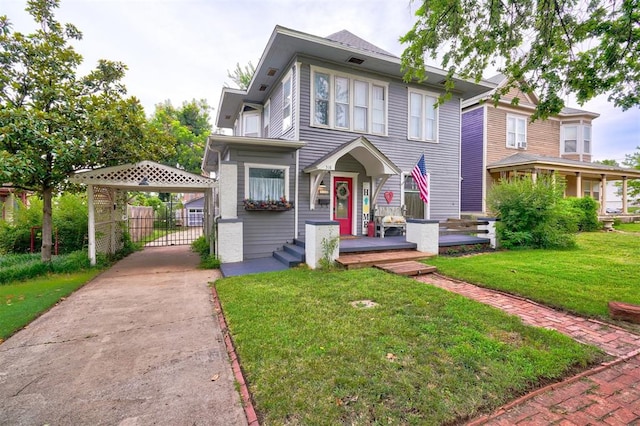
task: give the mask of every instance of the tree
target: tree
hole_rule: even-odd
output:
[[[71,46],[70,41],[81,40],[83,34],[73,25],[60,23],[55,19],[54,10],[59,7],[59,0],[28,0],[26,9],[40,28],[28,35],[13,31],[7,16],[0,17],[0,182],[39,193],[43,201],[42,238],[41,256],[43,261],[51,261],[52,231],[52,196],[64,188],[68,176],[81,169],[120,164],[139,160],[143,156],[148,159],[160,158],[168,153],[166,146],[156,139],[163,136],[149,127],[142,107],[136,98],[123,98],[127,91],[121,82],[127,67],[119,62],[100,60],[95,70],[83,77],[76,75],[83,58]]]
[[[255,67],[250,60],[247,65],[245,65],[244,69],[240,67],[239,63],[236,64],[236,67],[232,74],[228,69],[227,71],[228,77],[241,89],[246,90],[250,83],[255,72]],[[229,86],[225,84],[225,86]]]
[[[640,146],[638,146],[635,153],[631,154],[627,154],[623,163],[625,166],[640,170]],[[636,180],[628,180],[628,194],[632,199],[636,199],[640,198],[640,181]]]
[[[184,102],[181,108],[177,109],[172,106],[170,101],[157,105],[155,112],[151,120],[151,125],[159,131],[164,132],[175,154],[162,160],[162,163],[174,167],[178,167],[190,172],[200,174],[201,170],[201,164],[204,153],[204,149],[208,135],[211,133],[211,125],[209,121],[209,113],[211,109],[205,99],[197,101],[195,99],[189,102]]]
[[[494,95],[494,102],[518,84],[524,93],[536,93],[540,101],[532,118],[544,118],[559,112],[564,105],[563,95],[570,92],[575,94],[578,102],[582,104],[600,94],[609,94],[609,100],[624,110],[640,104],[640,6],[636,0],[609,1],[519,0],[496,1],[488,0],[422,0],[415,25],[400,41],[408,46],[401,57],[406,79],[425,79],[425,56],[435,60],[441,55],[441,65],[448,73],[444,83],[447,93],[440,101],[450,96],[454,76],[479,81],[487,67],[498,66],[498,70],[507,77],[506,85]]]

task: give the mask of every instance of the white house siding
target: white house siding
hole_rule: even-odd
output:
[[[424,152],[428,170],[431,174],[431,219],[442,219],[459,216],[460,185],[459,174],[460,142],[460,98],[454,97],[439,108],[439,143],[412,141],[407,139],[408,92],[406,83],[399,79],[390,81],[388,97],[388,136],[371,135],[319,128],[310,126],[310,87],[311,77],[309,63],[320,66],[381,81],[388,80],[378,75],[364,73],[343,67],[330,67],[325,63],[300,58],[303,62],[300,81],[300,140],[307,142],[307,146],[300,150],[300,170],[311,164],[337,147],[360,136],[364,136],[371,142],[404,172],[410,172]],[[330,213],[327,208],[319,207],[309,212],[309,175],[300,171],[300,228],[303,234],[305,220],[326,220],[330,218]],[[395,206],[400,205],[401,185],[400,176],[393,176],[388,180],[379,197],[373,204],[387,205],[383,195],[384,191],[391,191],[395,194],[390,205]],[[361,194],[361,186],[363,179],[358,178],[358,194]],[[430,90],[419,86],[414,86],[423,90]]]
[[[282,249],[283,244],[292,242],[294,237],[294,210],[280,212],[268,211],[245,211],[243,203],[245,191],[245,163],[254,163],[280,165],[289,165],[289,199],[294,200],[295,152],[267,152],[254,149],[250,151],[237,149],[231,151],[232,160],[237,162],[238,166],[238,218],[243,220],[244,246],[244,259],[262,258],[271,256],[273,251]]]

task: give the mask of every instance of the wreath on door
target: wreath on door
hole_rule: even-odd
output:
[[[336,194],[337,198],[343,200],[348,198],[350,194],[350,192],[347,185],[341,185],[337,187],[337,192]]]

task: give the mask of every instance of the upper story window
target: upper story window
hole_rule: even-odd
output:
[[[242,113],[242,122],[241,135],[248,137],[259,137],[261,130],[261,115],[262,111],[258,107],[254,107],[249,105],[244,105]]]
[[[511,148],[526,149],[527,145],[527,117],[512,115],[507,115],[506,143],[506,147]]]
[[[291,71],[284,79],[282,83],[283,87],[282,93],[283,99],[282,98],[283,112],[282,114],[283,118],[283,131],[288,130],[292,125],[292,76]]]
[[[387,113],[387,84],[343,74],[338,75],[331,71],[312,67],[312,78],[311,125],[363,133],[371,133],[385,135],[387,127],[386,119]]]
[[[591,127],[587,125],[579,125],[563,125],[561,132],[561,154],[591,154]]]
[[[263,114],[263,135],[264,139],[269,137],[270,115],[270,101],[267,100],[265,104],[264,103]]]
[[[438,142],[438,120],[437,95],[427,93],[413,90],[409,90],[409,108],[408,138],[410,139],[434,142]]]

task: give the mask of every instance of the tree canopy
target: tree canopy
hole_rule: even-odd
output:
[[[640,3],[636,0],[595,0],[589,1],[567,0],[507,0],[503,1],[481,0],[422,0],[421,5],[416,12],[417,20],[413,27],[400,41],[408,46],[401,57],[406,79],[424,79],[426,58],[439,59],[443,68],[448,72],[445,86],[448,97],[454,86],[453,76],[479,81],[487,68],[494,67],[508,78],[506,85],[495,93],[494,101],[517,85],[526,93],[535,93],[540,99],[534,118],[544,118],[559,112],[564,105],[563,96],[573,92],[580,105],[600,94],[609,94],[609,100],[622,109],[627,109],[640,104]]]
[[[250,60],[249,63],[242,68],[238,62],[233,72],[227,70],[228,77],[241,89],[246,90],[248,87],[255,72],[255,67]]]
[[[78,170],[119,164],[146,159],[160,159],[171,153],[171,147],[163,143],[162,134],[149,126],[142,106],[135,97],[125,97],[127,91],[121,81],[127,68],[120,62],[100,60],[95,69],[86,76],[78,76],[77,71],[82,62],[82,56],[76,52],[70,42],[82,40],[82,33],[72,24],[61,24],[55,19],[54,10],[59,7],[59,0],[28,0],[26,9],[38,26],[37,31],[27,35],[13,31],[8,17],[0,16],[0,183],[8,183],[15,187],[34,191],[43,197],[43,230],[42,259],[47,262],[51,257],[51,200],[53,195],[64,187],[67,177]]]
[[[635,153],[631,154],[627,154],[623,163],[625,166],[640,170],[640,146],[638,146]],[[628,183],[628,194],[632,199],[636,200],[640,200],[640,181],[636,180],[630,180]]]
[[[204,149],[208,135],[211,133],[211,125],[209,121],[209,113],[211,109],[205,99],[197,101],[195,99],[189,102],[184,102],[181,108],[174,108],[170,101],[156,105],[156,109],[150,123],[153,127],[165,133],[169,144],[173,147],[174,154],[162,160],[163,164],[183,169],[190,172],[200,174],[201,170],[201,164],[204,153]]]

